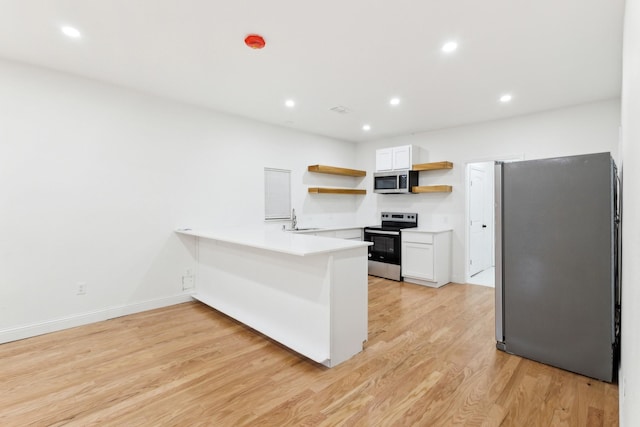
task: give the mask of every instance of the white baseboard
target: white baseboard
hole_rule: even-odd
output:
[[[472,283],[466,282],[466,284],[480,286],[492,288],[495,288],[495,285],[483,283]]]
[[[194,301],[190,294],[181,294],[172,296],[130,304],[122,305],[52,320],[8,329],[0,330],[0,344],[75,327],[123,316],[186,302]]]

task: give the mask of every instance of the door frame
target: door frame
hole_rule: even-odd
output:
[[[469,176],[470,165],[476,163],[483,163],[501,161],[515,161],[524,160],[525,158],[524,154],[513,154],[509,155],[503,155],[469,159],[464,162],[465,192],[465,214],[464,231],[465,253],[465,263],[464,267],[465,283],[471,279],[470,274],[470,235],[469,231],[470,213],[470,203],[469,199],[470,195]],[[494,237],[495,235],[495,214],[493,217],[492,230],[494,230]],[[494,241],[492,247],[495,248],[495,236]],[[492,253],[492,260],[494,255]]]

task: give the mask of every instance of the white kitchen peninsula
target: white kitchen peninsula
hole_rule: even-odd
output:
[[[319,237],[273,230],[244,229],[200,230],[180,229],[175,232],[195,238],[194,255],[197,268],[194,298],[220,311],[319,363],[332,367],[348,359],[362,350],[363,342],[367,340],[367,317],[368,303],[367,280],[367,242]]]

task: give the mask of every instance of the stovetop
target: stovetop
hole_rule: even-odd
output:
[[[414,228],[418,226],[418,214],[416,213],[381,212],[381,226],[373,226],[367,227],[367,229],[387,231],[398,231],[407,228]]]
[[[398,231],[402,229],[410,228],[414,228],[418,226],[416,225],[383,225],[379,226],[369,226],[365,228],[371,230],[392,231]]]

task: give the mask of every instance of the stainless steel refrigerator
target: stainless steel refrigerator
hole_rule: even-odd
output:
[[[610,382],[615,380],[617,372],[619,325],[618,246],[618,207],[616,167],[609,153],[593,154],[495,164],[496,218],[496,337],[498,349],[590,377]]]

